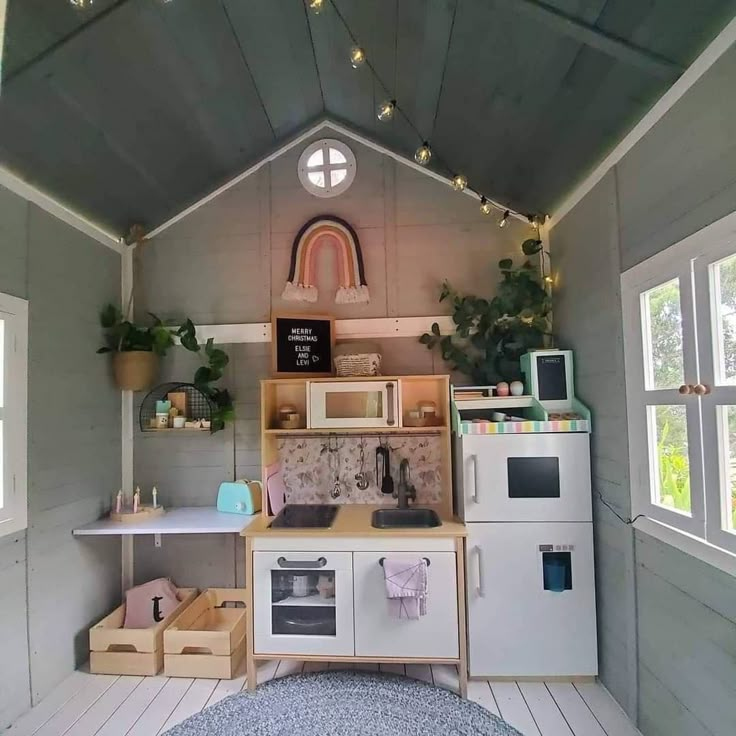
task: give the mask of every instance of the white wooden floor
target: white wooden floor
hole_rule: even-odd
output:
[[[245,687],[244,674],[233,680],[223,680],[93,675],[79,670],[63,682],[38,705],[12,725],[6,733],[13,736],[157,736],[192,714]],[[525,736],[635,736],[639,734],[607,691],[600,684],[529,683],[470,681],[469,697],[514,726]],[[449,666],[407,665],[380,665],[381,670],[402,674],[452,689],[457,688],[457,670]],[[261,665],[258,672],[259,683],[297,672],[344,668],[343,664],[306,663],[275,659]],[[378,665],[364,664],[355,668],[378,669]]]

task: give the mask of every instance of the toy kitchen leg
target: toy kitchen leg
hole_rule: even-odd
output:
[[[134,586],[134,535],[129,535],[123,534],[121,537],[121,584],[123,600],[127,591]]]

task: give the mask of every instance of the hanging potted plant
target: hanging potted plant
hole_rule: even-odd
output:
[[[100,312],[100,323],[104,330],[105,344],[97,353],[112,353],[113,374],[119,389],[137,391],[152,387],[158,373],[159,360],[175,342],[172,333],[155,315],[149,314],[151,323],[147,325],[140,325],[127,320],[116,306],[109,304]]]

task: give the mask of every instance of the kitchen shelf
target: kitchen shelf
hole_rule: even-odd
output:
[[[534,400],[532,396],[516,396],[500,397],[496,396],[470,400],[456,399],[455,402],[458,410],[476,410],[498,408],[528,408],[533,406]]]
[[[270,435],[342,435],[346,434],[363,435],[371,434],[376,435],[401,434],[426,434],[430,433],[439,434],[449,431],[449,428],[445,426],[430,426],[426,427],[374,427],[352,428],[327,428],[311,429],[307,428],[293,429],[265,429],[263,434]]]
[[[271,604],[276,607],[286,606],[291,607],[335,607],[335,598],[323,598],[317,594],[307,596],[305,597],[295,597],[293,596]]]

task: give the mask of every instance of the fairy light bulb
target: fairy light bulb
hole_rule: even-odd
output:
[[[554,280],[552,276],[548,275],[544,277],[544,279],[546,283],[552,285]]]
[[[93,5],[94,0],[69,0],[70,4],[74,7],[78,9],[87,9]]]
[[[420,147],[416,149],[414,156],[415,161],[422,166],[426,166],[432,158],[432,152],[428,142],[426,140]]]
[[[352,46],[350,53],[350,61],[352,66],[357,69],[364,64],[366,60],[366,56],[364,50],[357,46]]]
[[[462,174],[456,174],[451,181],[452,188],[456,191],[461,192],[467,187],[468,181],[466,176]]]
[[[503,229],[506,225],[508,221],[510,214],[509,210],[506,210],[503,214],[503,215],[499,221],[498,226]]]
[[[396,100],[384,100],[377,106],[377,117],[380,122],[389,121],[393,118],[396,105]]]
[[[308,0],[308,7],[310,11],[311,11],[316,15],[320,14],[324,8],[325,0]]]
[[[480,209],[481,213],[485,215],[489,215],[492,211],[492,207],[491,203],[487,200],[485,196],[482,196],[480,200]]]

